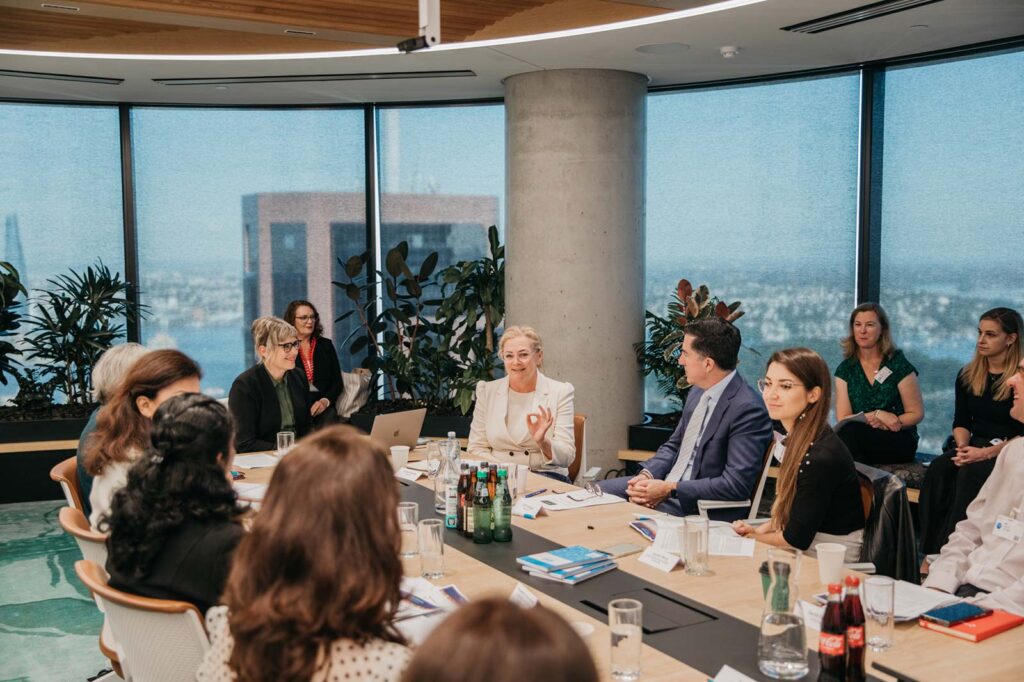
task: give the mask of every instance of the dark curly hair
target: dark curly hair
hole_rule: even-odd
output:
[[[236,520],[244,511],[225,473],[224,459],[230,456],[233,425],[227,409],[211,397],[199,394],[183,394],[167,400],[155,411],[149,446],[144,455],[129,471],[126,485],[114,495],[109,514],[100,521],[100,529],[110,532],[107,544],[111,565],[122,575],[140,578],[146,574],[169,536],[186,521]]]

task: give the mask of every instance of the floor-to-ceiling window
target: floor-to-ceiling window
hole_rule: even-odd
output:
[[[334,300],[344,293],[332,285],[335,264],[334,225],[344,223],[346,234],[365,251],[365,157],[363,109],[218,109],[135,107],[131,110],[142,301],[150,306],[150,316],[142,326],[142,339],[150,346],[176,346],[196,358],[204,368],[204,391],[225,396],[235,376],[251,361],[252,344],[248,331],[252,319],[264,315],[282,315],[288,300],[304,297],[319,308],[326,335],[336,339],[344,368],[352,367],[334,328]]]
[[[952,427],[954,381],[959,368],[972,358],[979,314],[995,306],[1024,309],[1024,281],[1021,277],[1024,241],[1024,50],[888,69],[885,74],[881,214],[881,298],[891,318],[896,339],[919,370],[927,415],[921,426],[921,449],[936,452]]]
[[[44,105],[7,103],[0,106],[0,207],[3,232],[0,260],[14,264],[31,296],[38,297],[37,289],[50,289],[47,280],[101,262],[124,278],[122,199],[118,108],[105,106]],[[17,393],[17,384],[9,379],[7,386],[0,385],[0,406]],[[21,346],[20,338],[29,328],[25,319],[13,340]],[[39,313],[35,305],[20,308],[22,316]]]
[[[763,373],[765,360],[776,349],[805,344],[822,354],[833,369],[841,358],[839,344],[854,298],[858,149],[859,77],[855,74],[658,94],[649,97],[647,118],[646,267],[645,307],[662,316],[679,279],[686,278],[694,285],[707,284],[712,294],[728,302],[741,301],[746,314],[738,322],[745,348],[740,353],[740,372],[752,383]],[[676,409],[649,380],[645,402],[652,412]]]

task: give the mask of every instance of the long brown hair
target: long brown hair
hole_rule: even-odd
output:
[[[98,414],[96,428],[86,445],[85,468],[91,475],[96,476],[102,473],[107,464],[131,459],[128,454],[131,449],[143,450],[148,444],[151,422],[138,409],[137,399],[143,397],[154,399],[160,390],[180,380],[203,376],[199,365],[185,354],[177,350],[166,349],[149,352],[138,359],[116,387]]]
[[[841,342],[844,358],[859,357],[859,350],[854,337],[854,323],[857,315],[866,312],[874,312],[878,318],[880,328],[879,349],[883,360],[890,358],[897,349],[892,338],[889,319],[884,309],[880,304],[872,302],[866,302],[855,307],[849,316],[848,335]]]
[[[797,477],[801,461],[815,440],[819,439],[830,427],[827,422],[831,401],[831,379],[828,366],[819,354],[808,348],[798,347],[777,351],[770,357],[766,367],[778,362],[795,376],[807,391],[817,388],[821,389],[821,395],[818,401],[808,406],[806,410],[798,419],[785,441],[785,452],[776,489],[776,498],[772,506],[771,519],[772,526],[779,530],[783,529],[788,521],[796,491]]]
[[[540,606],[524,610],[504,599],[492,598],[474,602],[459,609],[438,626],[417,650],[403,677],[403,682],[517,682],[521,680],[542,680],[546,682],[597,682],[598,677],[594,662],[586,646],[570,625],[556,613]],[[481,652],[486,652],[486,664],[481,664]]]
[[[396,510],[399,497],[389,457],[382,448],[349,426],[335,426],[302,440],[277,468],[250,533],[239,544],[226,585],[224,600],[229,609],[229,623],[234,645],[228,664],[241,682],[308,681],[329,661],[329,650],[336,640],[347,639],[363,644],[374,638],[404,644],[393,623],[399,602],[402,565],[399,558],[400,536]]]
[[[993,386],[993,396],[995,400],[1005,400],[1011,397],[1011,388],[1007,383],[1016,373],[1024,348],[1024,322],[1018,312],[1009,308],[999,307],[983,312],[978,321],[988,320],[997,322],[1004,333],[1017,335],[1016,341],[1008,347],[1005,353],[1005,363],[1002,373]],[[989,371],[989,359],[976,352],[971,361],[961,369],[959,376],[975,396],[981,396],[984,392],[987,383]]]

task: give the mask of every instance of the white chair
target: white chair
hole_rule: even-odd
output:
[[[106,572],[92,561],[82,560],[75,564],[76,573],[98,601],[105,613],[117,646],[119,658],[130,660],[130,676],[125,678],[138,682],[191,682],[210,645],[203,624],[202,616],[195,606],[187,602],[147,598],[126,593],[108,586]]]
[[[77,458],[73,456],[60,462],[53,467],[50,472],[51,479],[59,483],[69,505],[74,509],[83,510],[84,508],[78,482],[77,467]]]
[[[769,476],[773,459],[771,454],[774,446],[774,440],[765,455],[760,475],[754,491],[753,499],[738,501],[708,500],[697,500],[698,515],[707,518],[709,510],[726,509],[749,507],[749,512],[746,520],[749,525],[759,525],[767,522],[771,519],[763,518],[759,520],[756,516],[761,502],[766,481]]]
[[[74,538],[84,558],[101,567],[105,566],[107,558],[106,534],[92,530],[82,511],[71,507],[64,507],[59,511],[58,520],[64,531]],[[114,671],[113,676],[105,676],[96,682],[103,682],[121,677],[128,679],[127,666],[118,654],[117,646],[105,617],[103,627],[99,640],[99,647],[104,656],[108,658]],[[98,610],[103,613],[103,607],[99,600],[94,597]]]

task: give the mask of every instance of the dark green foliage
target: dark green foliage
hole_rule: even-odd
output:
[[[450,412],[456,407],[465,415],[472,405],[476,381],[493,379],[495,362],[494,345],[495,332],[504,316],[504,247],[499,243],[496,226],[488,229],[489,256],[469,261],[462,261],[435,274],[438,258],[437,252],[429,253],[415,275],[408,264],[408,243],[403,241],[385,254],[383,271],[372,270],[368,253],[339,260],[348,278],[347,282],[334,282],[353,304],[353,309],[342,314],[338,322],[356,313],[362,327],[344,341],[353,355],[369,350],[362,364],[374,374],[374,385],[381,379],[386,387],[385,400],[409,399],[436,412]],[[378,284],[382,295],[377,297]]]
[[[10,342],[2,338],[14,335],[20,324],[21,315],[15,310],[23,304],[17,300],[19,294],[27,297],[27,292],[21,282],[19,273],[15,267],[7,262],[0,262],[0,384],[8,385],[8,375],[17,377],[14,356],[20,355],[20,351]]]

